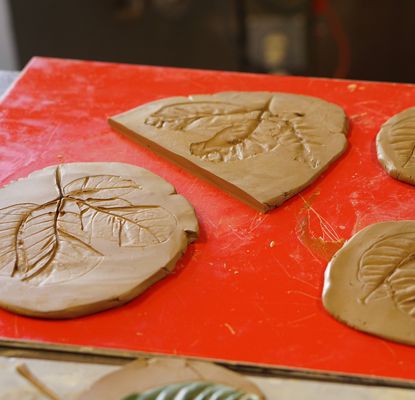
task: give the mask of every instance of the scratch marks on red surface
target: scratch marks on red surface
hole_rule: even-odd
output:
[[[239,216],[234,222],[231,215],[229,218],[224,216],[217,221],[213,221],[207,217],[203,217],[207,220],[205,221],[214,229],[208,230],[214,235],[216,239],[220,240],[219,244],[218,244],[221,250],[233,249],[234,250],[247,245],[258,237],[258,231],[260,227],[270,216],[258,213],[254,217],[241,221]]]
[[[14,316],[13,321],[13,334],[15,338],[19,338],[20,336],[20,332],[19,328],[18,317],[16,316]]]
[[[385,108],[384,104],[380,105],[378,101],[372,100],[367,100],[358,102],[354,103],[354,108],[359,111],[350,115],[350,119],[353,123],[358,124],[362,126],[369,127],[379,127],[390,115],[387,113],[380,111]]]
[[[44,148],[45,146],[45,151],[49,151],[48,147],[52,140],[56,135],[61,125],[59,123],[53,127],[50,131],[49,135],[48,136]]]
[[[318,192],[314,194],[306,201],[300,194],[300,196],[304,203],[302,210],[300,213],[301,217],[297,220],[296,233],[297,237],[302,244],[307,248],[312,255],[324,260],[329,261],[336,252],[341,248],[345,241],[345,240],[338,235],[335,228],[331,225],[329,221],[322,216],[311,204],[312,200],[319,194]]]
[[[258,213],[247,223],[243,226],[239,228],[234,227],[230,224],[227,225],[230,231],[235,235],[238,240],[242,240],[249,241],[255,238],[255,234],[254,233],[259,227],[269,216]]]
[[[304,321],[314,318],[316,315],[317,317],[317,313],[311,313],[311,314],[298,318],[294,320],[289,321],[286,325],[292,326],[295,325],[299,324]]]
[[[390,355],[392,359],[396,360],[398,359],[397,355],[395,351],[389,343],[385,340],[380,339],[380,341],[379,341],[381,344],[387,351]],[[400,365],[403,362],[399,362]]]
[[[363,112],[367,112],[378,117],[384,118],[388,116],[388,114],[386,113],[381,111],[382,109],[380,106],[379,102],[375,100],[364,100],[366,101],[355,102],[354,107],[358,108],[363,110]],[[352,119],[357,114],[353,114],[351,118]]]
[[[225,323],[223,324],[226,329],[232,334],[230,335],[236,335],[236,331],[229,323]]]
[[[321,300],[319,296],[315,296],[309,293],[298,290],[288,290],[287,293],[289,295],[300,295],[311,299],[319,302],[319,304]]]
[[[365,207],[364,211],[360,211],[358,207],[361,203],[363,207],[368,200],[365,196],[365,194],[359,197],[353,195],[352,204],[355,208],[355,222],[352,229],[352,234],[356,233],[367,226],[376,223],[387,221],[410,219],[415,219],[415,209],[412,201],[408,201],[404,195],[400,196],[399,192],[395,193],[392,192],[387,194],[390,198],[382,201],[374,196],[371,204]]]
[[[249,226],[249,232],[252,232],[256,230],[269,216],[270,215],[266,215],[258,213],[251,221],[250,225]]]
[[[277,257],[273,256],[273,258],[278,265],[284,273],[290,280],[294,280],[299,282],[317,291],[319,290],[319,287],[318,287],[307,281],[302,279],[297,276],[290,274],[287,268],[286,267]]]
[[[36,160],[36,154],[28,149],[24,144],[14,143],[7,148],[0,148],[0,184],[5,184],[6,183],[15,176],[19,174],[22,169],[30,164]],[[8,171],[13,171],[11,173]]]

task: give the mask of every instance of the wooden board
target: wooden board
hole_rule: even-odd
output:
[[[415,103],[415,86],[409,85],[343,81],[189,70],[34,58],[0,106],[0,182],[4,184],[40,168],[62,162],[89,161],[121,161],[144,167],[168,180],[195,206],[201,225],[200,240],[191,246],[179,264],[175,273],[126,306],[96,315],[69,321],[44,321],[25,318],[0,310],[0,336],[10,340],[22,340],[195,356],[359,374],[415,379],[415,348],[386,341],[351,329],[334,320],[324,311],[320,298],[326,262],[344,240],[368,224],[386,220],[415,218],[414,195],[415,188],[390,178],[377,161],[374,139],[381,124],[395,113]],[[106,118],[143,103],[169,96],[209,93],[225,90],[262,90],[298,93],[320,97],[343,106],[351,121],[350,148],[327,172],[310,187],[277,209],[265,215],[260,214],[209,184],[176,167],[113,131],[107,125]]]
[[[0,352],[0,398],[10,400],[11,396],[15,399],[49,400],[45,397],[40,395],[39,391],[31,385],[16,372],[16,367],[24,365],[51,390],[62,398],[68,400],[77,398],[77,394],[86,389],[95,381],[107,374],[117,370],[119,366],[109,363],[102,364],[87,358],[69,361],[65,360],[34,359],[27,355],[20,355],[15,358],[7,357],[2,357]],[[265,377],[259,377],[248,374],[244,377],[254,382],[263,392],[268,400],[289,400],[293,399],[322,400],[330,400],[334,397],[344,399],[351,399],[378,400],[381,396],[383,400],[412,400],[415,392],[409,389],[391,388],[333,383],[326,383],[287,378]]]

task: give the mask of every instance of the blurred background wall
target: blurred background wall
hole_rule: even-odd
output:
[[[35,0],[0,0],[0,69],[21,68],[33,55],[184,67],[300,75],[306,75],[402,82],[414,82],[415,42],[415,25],[412,21],[415,10],[415,0]]]
[[[0,0],[0,69],[13,70],[18,67],[18,63],[16,50],[16,43],[14,39],[14,35],[9,5],[8,1]]]

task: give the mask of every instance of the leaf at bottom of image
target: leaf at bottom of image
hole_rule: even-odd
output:
[[[224,385],[206,382],[191,382],[189,383],[172,384],[159,388],[152,389],[139,394],[132,394],[122,399],[123,400],[206,400],[210,399],[233,400],[259,400],[258,396],[254,394],[250,394],[240,390],[229,387]]]

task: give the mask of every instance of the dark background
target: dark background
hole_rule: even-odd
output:
[[[19,62],[21,67],[34,55],[155,65],[300,75],[308,75],[383,81],[414,82],[415,40],[415,0],[35,0],[9,0],[17,43]]]

